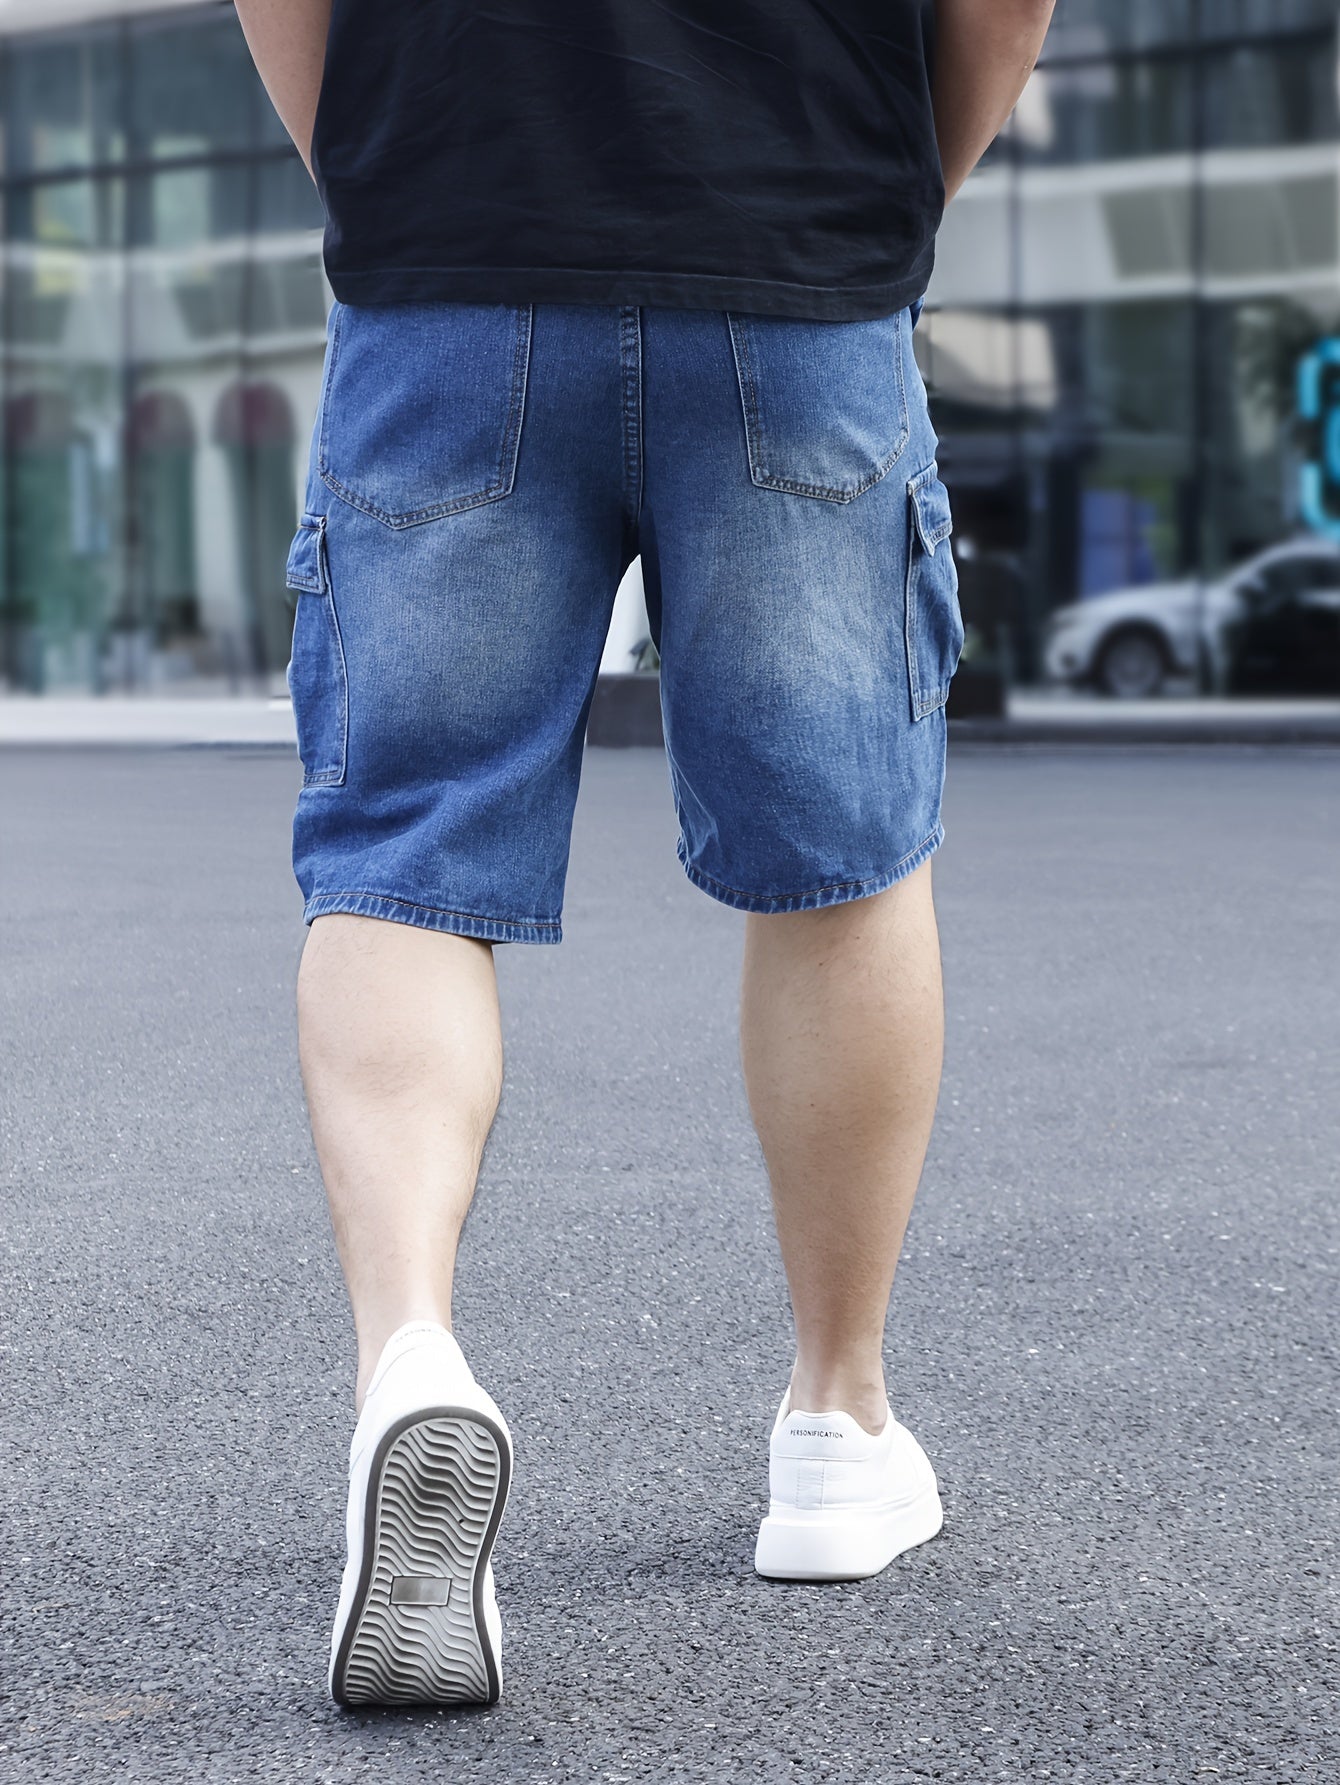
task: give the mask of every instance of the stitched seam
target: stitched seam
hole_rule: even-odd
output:
[[[312,894],[309,905],[331,898],[361,898],[374,899],[390,904],[441,915],[461,917],[488,923],[514,924],[520,926],[551,928],[560,928],[560,921],[532,917],[522,918],[498,918],[479,913],[448,908],[434,907],[415,901],[408,901],[395,896],[366,889],[343,889],[336,891],[319,891]]]
[[[952,676],[929,686],[923,685],[918,651],[919,599],[918,570],[952,531],[953,521],[952,511],[935,527],[928,527],[922,501],[922,494],[934,484],[942,488],[937,459],[933,459],[909,480],[907,485],[911,510],[908,537],[908,559],[905,595],[905,634],[913,721],[923,719],[946,704]]]
[[[642,437],[642,346],[640,309],[626,305],[620,311],[619,334],[621,381],[621,421],[625,512],[635,525],[641,511],[643,466]],[[630,492],[635,489],[636,493],[630,504]]]
[[[320,400],[320,429],[318,447],[318,469],[324,481],[327,474],[330,395],[333,387],[335,372],[342,345],[342,327],[344,306],[336,300],[333,323],[329,365],[326,370]]]
[[[917,566],[923,554],[933,555],[938,545],[952,531],[952,513],[940,527],[924,530],[920,495],[929,485],[939,481],[937,460],[933,459],[910,479],[907,485],[910,507],[908,538],[908,559],[905,592],[905,636],[913,720],[924,718],[945,704],[948,696],[948,680],[926,689],[922,684],[917,643],[918,633]]]
[[[900,289],[908,282],[903,280],[856,286],[811,285],[788,280],[762,279],[750,276],[744,280],[717,274],[697,274],[666,269],[647,273],[648,277],[674,279],[677,283],[698,284],[709,290],[728,285],[803,291],[825,296],[871,295],[876,296]],[[354,279],[379,278],[406,273],[520,275],[531,273],[543,275],[554,273],[600,278],[604,277],[631,278],[627,266],[605,268],[480,266],[472,265],[402,265],[397,263],[381,268],[352,269],[344,276]]]
[[[347,770],[350,695],[348,670],[331,578],[327,564],[325,568],[326,593],[324,598],[328,602],[331,627],[334,635],[339,658],[341,695],[340,708],[340,741],[338,763],[338,781],[343,783]],[[324,551],[324,530],[320,548]]]
[[[928,844],[937,833],[933,830],[887,870],[864,878],[815,888],[809,888],[796,892],[776,894],[761,894],[734,887],[711,876],[691,862],[687,864],[699,878],[713,885],[742,897],[767,900],[800,898],[868,885],[877,880],[883,879],[887,873],[894,873]]]
[[[310,517],[305,513],[300,520],[293,544],[297,544],[297,536],[304,532],[315,534],[318,562],[314,580],[308,580],[296,571],[291,571],[286,563],[285,587],[307,592],[322,593],[329,587],[328,567],[325,563],[323,553],[325,516]],[[291,545],[290,560],[293,549]]]
[[[387,511],[361,497],[344,485],[331,473],[322,471],[323,479],[331,489],[350,505],[393,528],[401,528],[487,504],[507,494],[506,488],[491,484],[476,492],[439,504],[412,511]]]
[[[810,496],[843,504],[850,502],[880,481],[896,461],[901,450],[899,446],[871,474],[865,481],[850,489],[845,489],[807,484],[774,476],[763,472],[757,472],[753,480],[758,486],[784,492]]]
[[[762,425],[758,407],[757,392],[749,343],[743,319],[729,312],[727,318],[741,396],[751,477],[755,475],[756,467],[755,459],[762,456]]]
[[[952,511],[947,516],[943,523],[934,528],[923,528],[923,516],[920,502],[916,500],[924,489],[932,483],[940,483],[938,461],[934,458],[908,481],[908,490],[915,500],[917,527],[928,550],[933,553],[936,545],[952,531]]]
[[[335,761],[332,765],[304,774],[304,786],[342,785],[346,779],[349,717],[349,686],[347,664],[328,568],[323,559],[324,589],[319,593],[328,617],[329,631],[333,636],[338,663],[339,743]],[[318,550],[324,554],[324,525],[318,543]]]
[[[524,409],[533,326],[533,305],[517,306],[517,330],[514,345],[508,426],[504,437],[499,474],[509,490],[514,482],[520,431]]]
[[[905,328],[906,310],[900,310],[896,317],[896,333],[895,362],[898,388],[900,435],[897,451],[894,456],[898,456],[906,446],[910,437],[910,425],[905,378],[905,355],[910,349],[910,332]]]
[[[908,551],[905,584],[905,618],[904,633],[907,658],[910,694],[914,719],[922,716],[922,697],[916,644],[917,614],[915,575],[921,544],[917,528],[916,501],[915,493],[909,484]]]

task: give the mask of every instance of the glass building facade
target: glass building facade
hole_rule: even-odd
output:
[[[946,480],[955,494],[956,537],[972,643],[1000,659],[1010,680],[1029,683],[1043,674],[1048,615],[1059,606],[1119,592],[1193,584],[1211,613],[1216,585],[1278,544],[1314,531],[1320,555],[1306,560],[1321,590],[1322,644],[1340,693],[1340,640],[1334,617],[1338,579],[1320,551],[1333,534],[1331,488],[1340,474],[1340,432],[1327,405],[1303,400],[1304,368],[1326,358],[1340,330],[1340,116],[1337,98],[1337,0],[1059,0],[1041,63],[1009,124],[946,215],[928,306],[925,351]],[[1199,661],[1190,683],[1205,689],[1210,665]]]
[[[12,688],[35,691],[254,691],[282,685],[293,621],[283,572],[319,381],[328,293],[320,263],[321,203],[260,83],[232,7],[214,4],[95,19],[46,32],[22,31],[0,40],[0,110],[3,114],[2,240],[3,552],[0,556],[0,676]]]
[[[1058,606],[1180,579],[1207,586],[1262,549],[1309,528],[1325,534],[1340,473],[1340,420],[1330,426],[1328,343],[1340,342],[1340,0],[1060,0],[1044,59],[1014,117],[947,214],[919,341],[954,506],[970,651],[1025,684],[1043,675],[1048,615]],[[21,692],[255,692],[282,690],[293,617],[282,570],[300,499],[331,296],[321,266],[320,200],[255,74],[233,7],[0,2],[0,393],[4,444],[0,459],[0,687]]]

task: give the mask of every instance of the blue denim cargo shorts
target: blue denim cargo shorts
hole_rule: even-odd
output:
[[[912,338],[919,305],[876,320],[828,323],[713,310],[428,301],[363,306],[333,303],[300,519],[285,576],[297,596],[289,677],[303,774],[292,852],[307,919],[352,912],[497,942],[557,943],[587,722],[616,590],[633,557],[641,554],[682,867],[693,884],[729,907],[766,914],[811,909],[875,894],[910,873],[940,846],[946,697],[963,641],[947,494]]]

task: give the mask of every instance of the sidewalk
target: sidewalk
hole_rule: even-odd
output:
[[[952,722],[951,737],[961,742],[1032,743],[1314,743],[1340,746],[1340,699],[1165,699],[1125,702],[1026,689],[1011,694],[1007,719],[960,719]],[[253,746],[296,748],[291,705],[286,700],[266,697],[205,698],[0,696],[0,745]],[[656,742],[659,722],[655,677],[637,677],[640,713],[624,712],[617,732],[592,725],[591,742]],[[633,678],[603,677],[598,715],[612,708],[616,682],[631,682]]]
[[[0,745],[127,745],[200,746],[265,745],[296,749],[292,705],[285,699],[252,696],[184,698],[117,696],[95,697],[49,697],[11,696],[0,698]]]
[[[341,1714],[323,1695],[340,1569],[354,1351],[294,1054],[292,993],[303,922],[287,848],[299,771],[279,750],[10,750],[0,757],[0,1080],[5,1085],[3,1299],[7,1371],[0,1423],[6,1578],[4,1779],[19,1785],[997,1785],[1319,1785],[1335,1774],[1332,1552],[1340,1462],[1332,1373],[1340,1009],[1331,972],[1340,840],[1324,816],[1336,765],[1322,750],[970,749],[954,768],[952,838],[934,869],[946,964],[946,1073],[925,1177],[897,1271],[889,1388],[941,1479],[946,1529],[874,1579],[825,1588],[758,1580],[752,1546],[768,1497],[768,1434],[791,1362],[792,1326],[769,1214],[769,1183],[740,1077],[735,1000],[744,920],[684,876],[663,757],[648,749],[590,751],[575,817],[562,946],[496,948],[509,1084],[487,1146],[457,1285],[460,1336],[517,1437],[517,1477],[498,1539],[505,1697],[494,1712]]]
[[[1008,700],[1009,716],[1005,719],[960,719],[951,723],[952,739],[1012,743],[1176,743],[1340,744],[1340,699],[1167,697],[1125,702],[1053,689],[1012,690]]]

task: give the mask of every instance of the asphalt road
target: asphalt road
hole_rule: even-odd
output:
[[[267,750],[0,751],[0,1077],[3,1081],[3,1690],[0,1771],[6,1781],[582,1781],[1269,1781],[1335,1778],[1336,1296],[1340,913],[1340,752],[1182,748],[954,751],[938,882],[950,1009],[941,1117],[896,1290],[887,1346],[894,1403],[936,1462],[946,1508],[945,1532],[874,1581],[828,1588],[762,1583],[750,1566],[766,1485],[766,1433],[788,1366],[788,1315],[737,1064],[734,1002],[743,919],[689,886],[673,854],[674,817],[660,753],[591,751],[579,808],[562,947],[499,949],[509,1073],[462,1259],[457,1331],[516,1437],[517,1479],[496,1555],[507,1695],[493,1712],[349,1715],[324,1698],[324,1665],[340,1559],[353,1349],[293,1057],[292,987],[303,931],[286,853],[296,765]]]

